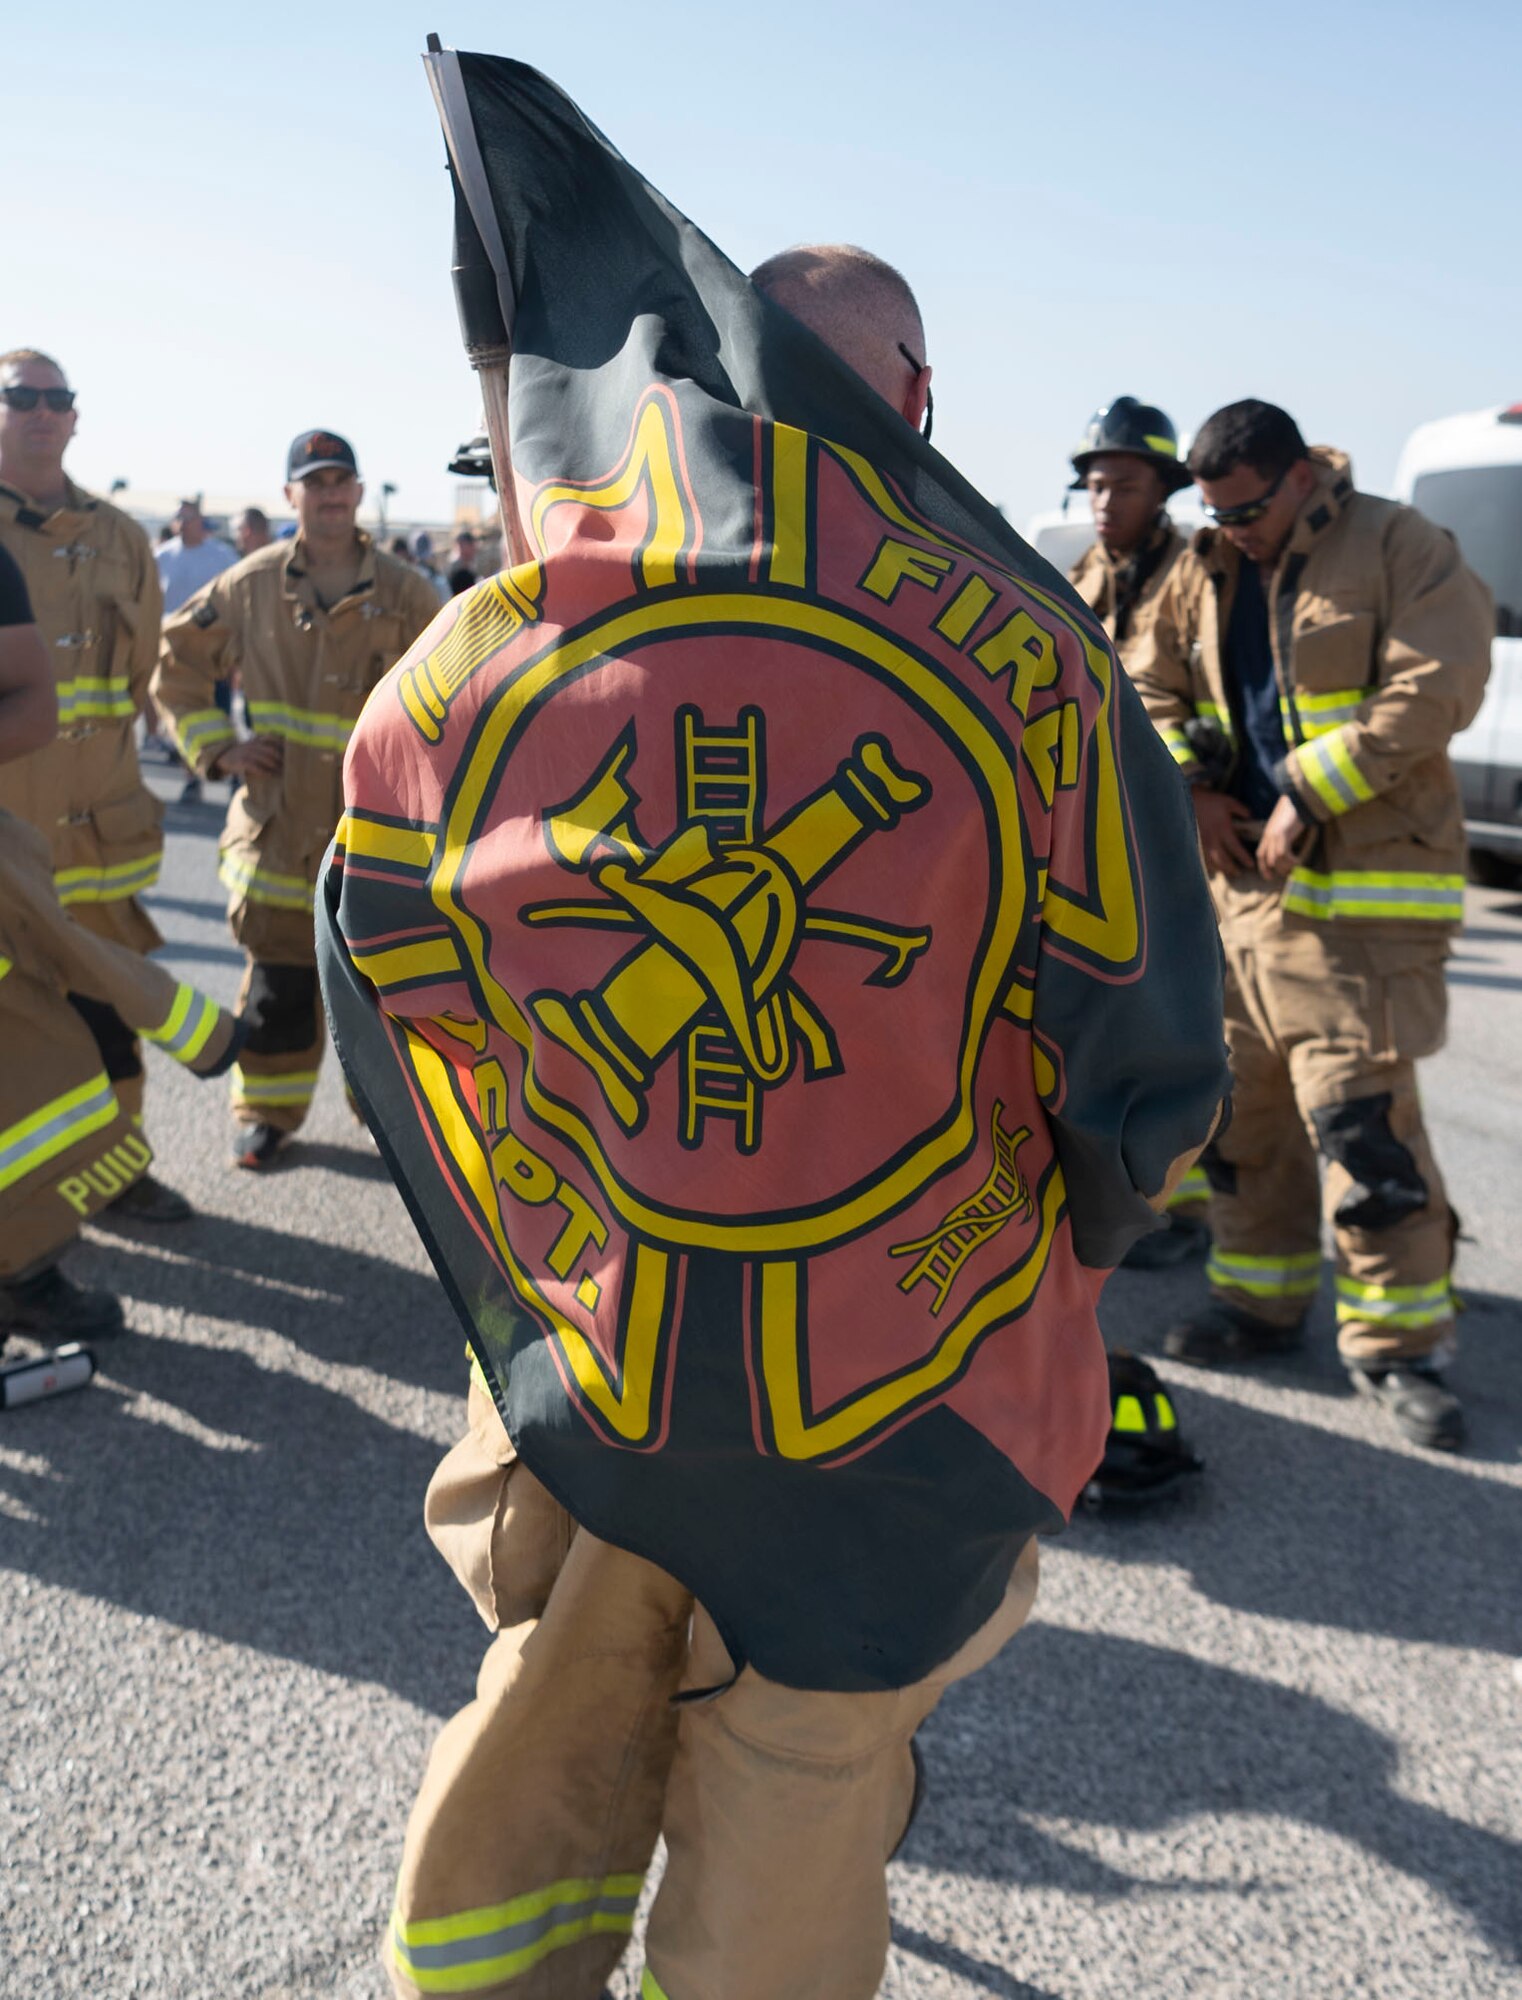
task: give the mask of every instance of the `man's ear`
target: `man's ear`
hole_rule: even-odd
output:
[[[922,429],[934,370],[927,364],[921,368],[908,385],[901,408],[901,413],[912,428],[918,431]]]

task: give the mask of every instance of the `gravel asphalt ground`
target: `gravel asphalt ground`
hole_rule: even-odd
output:
[[[882,1994],[896,2000],[1110,2000],[1522,1996],[1522,991],[1522,892],[1476,891],[1452,972],[1452,1043],[1425,1073],[1430,1116],[1466,1231],[1461,1388],[1472,1424],[1467,1453],[1444,1459],[1405,1448],[1338,1370],[1325,1295],[1305,1355],[1253,1374],[1207,1376],[1163,1365],[1208,1471],[1188,1498],[1133,1518],[1085,1515],[1047,1549],[1036,1618],[991,1669],[954,1691],[924,1731],[930,1795],[892,1876],[894,1947]],[[70,1268],[125,1295],[131,1324],[88,1391],[0,1416],[0,1995],[29,2000],[381,2000],[377,1953],[409,1802],[438,1723],[468,1696],[486,1635],[422,1532],[422,1491],[463,1414],[463,1344],[377,1157],[350,1117],[330,1061],[307,1134],[282,1171],[259,1179],[228,1168],[223,1094],[152,1056],[148,1118],[164,1177],[193,1196],[199,1217],[177,1230],[91,1233]],[[152,904],[177,971],[230,999],[240,971],[213,873],[224,789],[171,813],[167,867]],[[1114,1279],[1103,1304],[1107,1335],[1146,1353],[1202,1284],[1194,1270]]]

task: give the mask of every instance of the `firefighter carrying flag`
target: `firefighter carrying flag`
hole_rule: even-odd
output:
[[[683,1712],[683,1743],[760,1686],[789,1713],[876,1715],[858,1692],[909,1703],[874,1827],[851,1837],[877,1874],[908,1810],[906,1734],[1013,1594],[1029,1607],[1036,1531],[1058,1528],[1099,1457],[1110,1415],[1096,1291],[1210,1133],[1225,1087],[1217,945],[1185,793],[1099,629],[1066,585],[828,344],[767,298],[638,176],[551,83],[517,63],[438,52],[429,61],[458,184],[462,318],[485,377],[513,346],[506,412],[487,398],[513,564],[450,605],[373,695],[347,752],[344,814],[318,899],[319,954],[336,1047],[466,1328],[478,1371],[473,1444],[500,1485],[480,1561],[463,1552],[471,1481],[436,1480],[429,1522],[501,1636],[482,1673],[481,1698],[445,1732],[415,1817],[392,1940],[397,1991],[571,1992],[518,1977],[587,1938],[590,1994],[629,1923],[667,1789],[668,1897],[686,1895],[670,1703],[649,1699],[652,1673],[730,1692]],[[652,1928],[647,1993],[870,1993],[877,1973],[821,1960],[813,1984],[712,1959],[672,1917]],[[543,1760],[552,1735],[564,1754],[532,1841],[504,1833],[506,1741]],[[534,1578],[512,1573],[507,1542],[563,1507],[577,1526]],[[755,1883],[756,1857],[704,1877],[705,1909]],[[618,1811],[581,1827],[573,1800],[604,1783]]]

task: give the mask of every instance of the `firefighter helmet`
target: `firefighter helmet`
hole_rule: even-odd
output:
[[[1139,456],[1155,466],[1169,494],[1191,484],[1191,477],[1180,458],[1175,425],[1160,408],[1140,403],[1136,398],[1123,395],[1094,413],[1070,459],[1077,475],[1072,490],[1082,490],[1089,461],[1102,454],[1117,453]]]
[[[1155,1370],[1145,1361],[1123,1350],[1112,1350],[1108,1355],[1112,1416],[1104,1456],[1084,1492],[1085,1502],[1091,1506],[1145,1503],[1173,1491],[1184,1479],[1203,1470],[1203,1463],[1183,1442],[1172,1400]]]

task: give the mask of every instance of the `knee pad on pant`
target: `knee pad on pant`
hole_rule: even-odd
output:
[[[270,1056],[297,1054],[311,1047],[318,1035],[317,974],[315,967],[257,963],[252,967],[242,1017],[248,1031],[243,1051],[248,1054]]]
[[[1338,1225],[1372,1231],[1391,1228],[1428,1205],[1428,1189],[1411,1152],[1395,1135],[1388,1120],[1393,1097],[1388,1092],[1335,1105],[1318,1107],[1310,1113],[1321,1152],[1348,1172],[1352,1184],[1339,1202],[1333,1219]]]
[[[109,1004],[72,992],[68,996],[70,1003],[86,1024],[97,1045],[106,1076],[114,1083],[142,1076],[143,1069],[135,1033]]]

